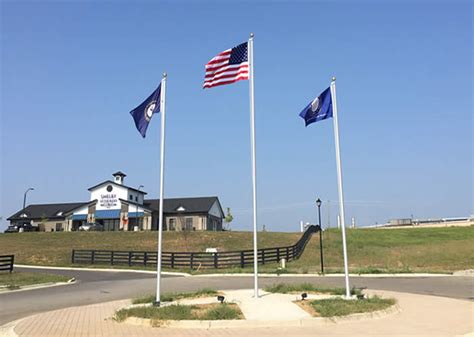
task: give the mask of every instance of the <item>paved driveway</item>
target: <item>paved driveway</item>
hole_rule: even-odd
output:
[[[76,284],[33,290],[0,294],[0,325],[36,313],[63,308],[131,298],[141,295],[153,293],[156,286],[155,275],[131,272],[119,272],[48,270],[49,272],[76,277]],[[374,289],[433,295],[468,300],[472,300],[474,296],[474,278],[470,277],[446,276],[440,277],[352,277],[351,282],[352,286]],[[236,289],[253,288],[253,280],[251,276],[188,277],[164,276],[162,283],[163,292],[189,291],[201,289],[205,287],[219,289]],[[260,277],[260,287],[278,282],[296,283],[307,282],[314,282],[321,285],[344,287],[343,277]],[[38,271],[45,272],[45,270],[26,269],[31,272]]]
[[[453,336],[460,336],[473,331],[472,315],[473,311],[473,302],[441,297],[419,295],[381,291],[376,292],[382,296],[397,298],[401,310],[397,313],[375,319],[366,318],[335,323],[331,321],[320,321],[310,327],[294,326],[290,323],[282,325],[280,321],[275,322],[265,321],[266,327],[252,328],[248,327],[234,328],[192,328],[188,329],[178,328],[153,328],[146,326],[138,326],[115,322],[111,318],[116,310],[130,303],[124,300],[79,307],[75,307],[39,314],[20,321],[13,328],[16,334],[21,337],[68,337],[87,336],[116,337],[161,336],[165,337],[228,336],[238,337],[261,336],[269,337],[320,336]]]

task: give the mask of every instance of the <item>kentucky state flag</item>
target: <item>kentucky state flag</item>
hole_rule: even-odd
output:
[[[316,98],[311,102],[303,109],[299,115],[301,117],[305,120],[305,125],[308,126],[309,124],[333,117],[332,102],[330,88],[327,88]]]
[[[147,129],[152,117],[154,113],[160,113],[161,83],[158,87],[146,100],[133,110],[130,113],[134,120],[137,130],[139,131],[143,138],[145,138]]]

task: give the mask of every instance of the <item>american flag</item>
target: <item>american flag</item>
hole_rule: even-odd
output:
[[[249,73],[248,50],[247,41],[231,49],[225,50],[213,58],[206,64],[205,69],[206,70],[203,88],[210,88],[216,86],[228,84],[236,82],[240,80],[249,80]]]

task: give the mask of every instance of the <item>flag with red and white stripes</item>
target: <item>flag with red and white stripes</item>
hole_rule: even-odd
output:
[[[205,67],[205,79],[203,88],[210,88],[216,86],[228,84],[236,82],[240,80],[249,80],[248,43],[245,42],[231,49],[225,50],[210,60]]]

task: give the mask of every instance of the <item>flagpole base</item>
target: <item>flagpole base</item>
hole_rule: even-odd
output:
[[[160,301],[154,301],[153,304],[154,307],[160,307]]]

